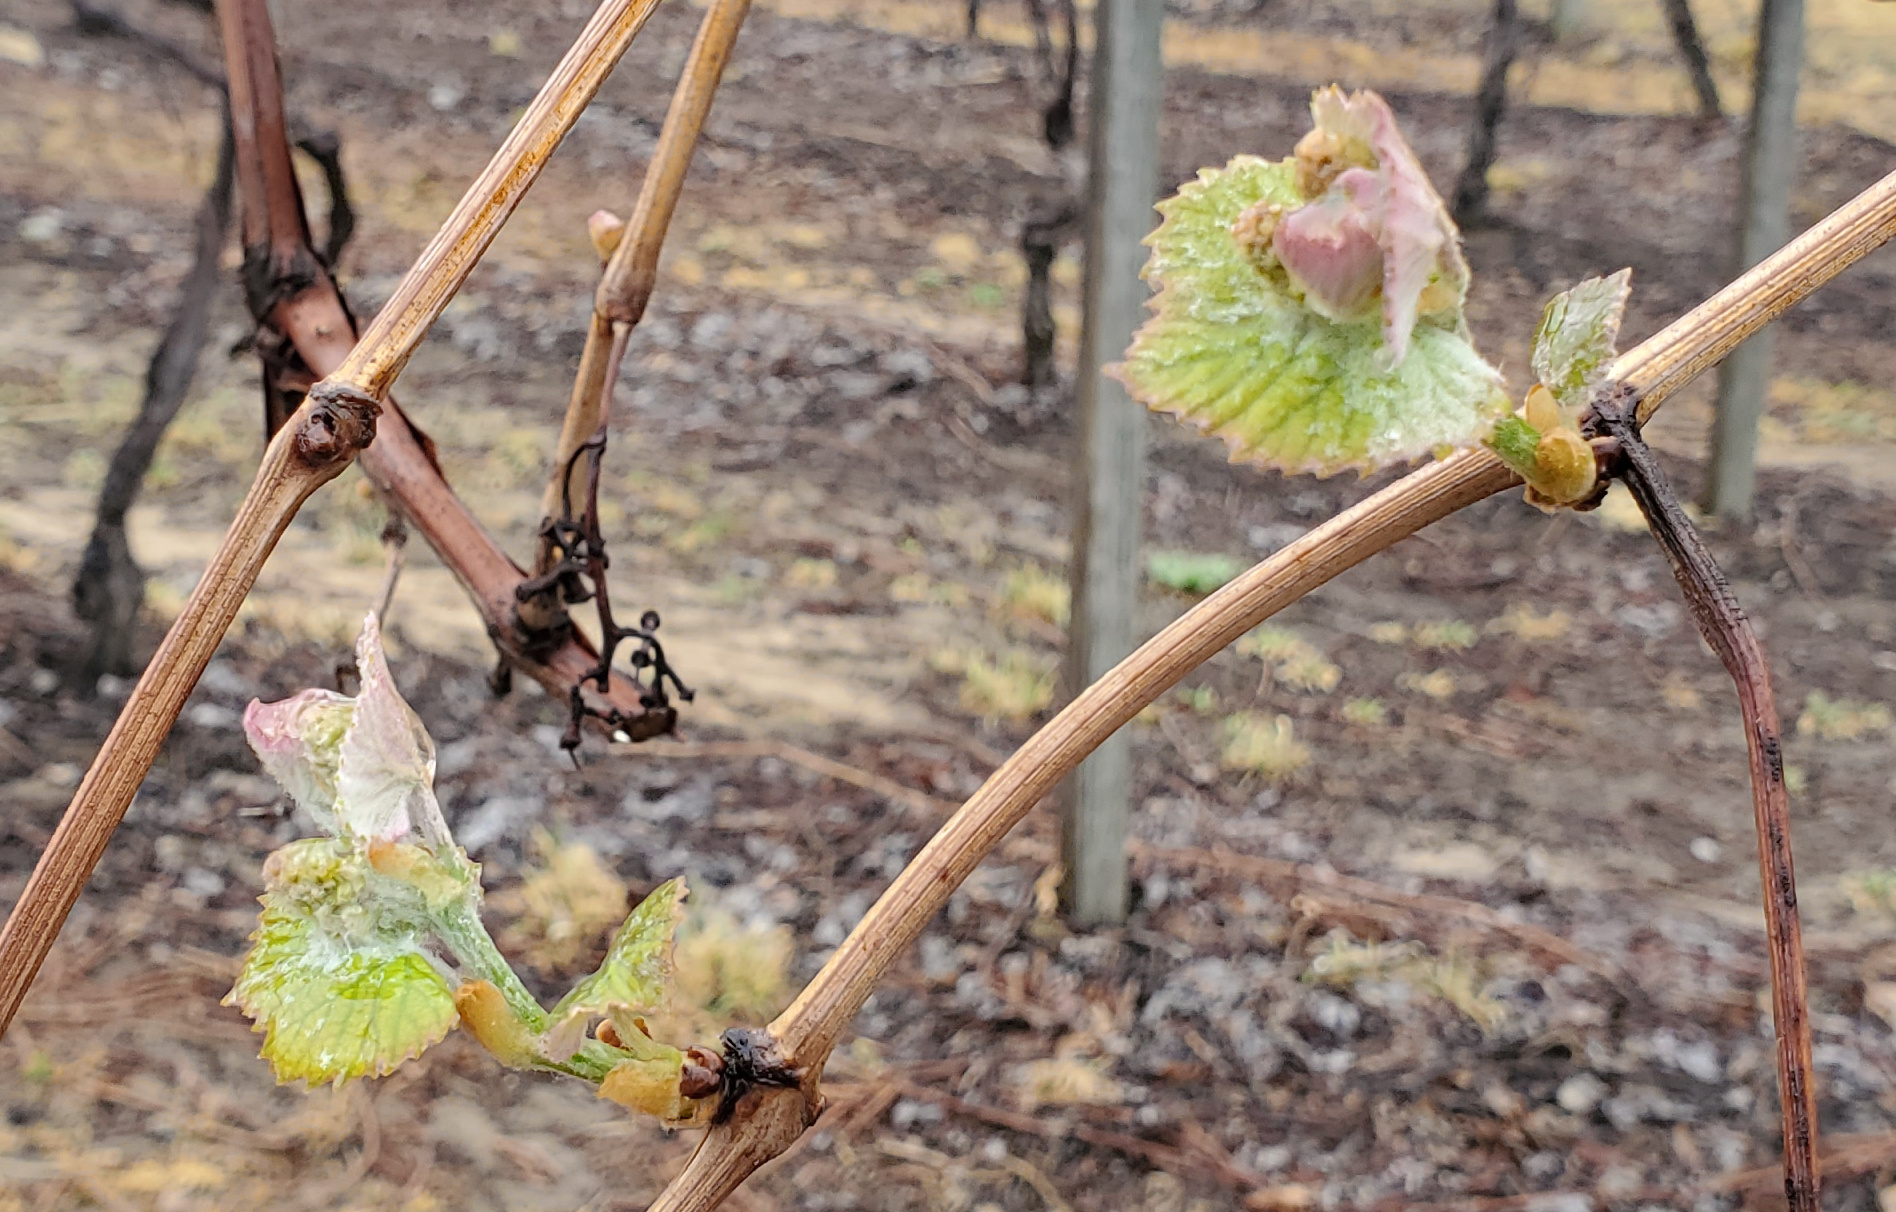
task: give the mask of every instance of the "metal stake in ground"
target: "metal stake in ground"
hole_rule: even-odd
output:
[[[1795,109],[1803,52],[1803,0],[1765,0],[1759,18],[1752,107],[1744,161],[1738,258],[1740,271],[1756,264],[1784,244],[1788,234],[1790,200],[1796,170]],[[1720,365],[1710,473],[1704,500],[1708,510],[1721,516],[1746,516],[1751,509],[1759,422],[1763,412],[1771,362],[1771,337],[1768,331],[1752,338]]]
[[[1157,133],[1163,86],[1160,44],[1163,10],[1161,0],[1101,0],[1096,11],[1096,43],[1092,87],[1084,314],[1078,382],[1079,414],[1071,575],[1073,605],[1066,680],[1070,693],[1091,684],[1131,652],[1137,639],[1137,606],[1141,579],[1139,543],[1143,514],[1145,412],[1117,381],[1102,377],[1101,366],[1116,359],[1144,317],[1145,288],[1140,278],[1157,179]],[[1125,837],[1130,767],[1128,740],[1123,734],[1108,740],[1083,763],[1065,790],[1064,854],[1067,908],[1081,922],[1117,922],[1127,909]]]

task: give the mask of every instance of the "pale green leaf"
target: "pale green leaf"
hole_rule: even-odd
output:
[[[1606,278],[1591,278],[1556,296],[1548,303],[1534,338],[1531,363],[1538,380],[1549,389],[1569,416],[1576,419],[1604,378],[1617,352],[1617,337],[1630,292],[1630,269],[1624,269]]]
[[[1246,156],[1209,170],[1158,207],[1165,220],[1151,238],[1146,276],[1160,287],[1150,318],[1115,371],[1139,400],[1225,439],[1235,458],[1291,472],[1327,474],[1348,468],[1368,470],[1481,440],[1508,409],[1499,374],[1479,356],[1465,334],[1457,295],[1449,294],[1449,309],[1422,314],[1400,363],[1387,370],[1383,328],[1375,316],[1340,324],[1305,306],[1280,272],[1252,257],[1231,234],[1238,217],[1259,202],[1301,206],[1292,161],[1272,162]]]
[[[267,866],[263,916],[228,1002],[239,1006],[267,1036],[262,1051],[280,1081],[304,1080],[312,1084],[385,1074],[446,1035],[458,1021],[451,986],[423,948],[426,911],[414,890],[375,871],[350,845],[333,839],[306,839],[275,853]]]
[[[547,1037],[549,1054],[557,1058],[572,1053],[589,1018],[615,1013],[636,1013],[661,1007],[668,995],[673,979],[673,937],[681,917],[687,889],[683,878],[675,878],[656,888],[628,916],[615,935],[600,968],[577,984],[555,1007]]]

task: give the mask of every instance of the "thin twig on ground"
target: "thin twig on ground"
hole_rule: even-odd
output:
[[[1280,887],[1320,889],[1407,915],[1435,918],[1505,937],[1553,965],[1573,965],[1624,991],[1625,974],[1613,961],[1578,946],[1544,928],[1513,920],[1478,902],[1434,894],[1407,892],[1323,866],[1242,854],[1223,848],[1209,849],[1157,846],[1135,839],[1128,844],[1133,857],[1146,863],[1217,872]],[[890,779],[783,741],[697,742],[655,741],[641,749],[641,756],[705,759],[773,758],[875,793],[917,814],[940,815],[955,811],[955,803],[905,786]]]
[[[905,786],[892,780],[785,742],[767,740],[744,742],[704,742],[656,741],[642,748],[641,755],[695,759],[713,758],[734,759],[770,757],[869,791],[918,814],[939,815],[955,810],[955,804]]]
[[[1572,1188],[1494,1196],[1466,1195],[1453,1200],[1416,1202],[1399,1196],[1382,1199],[1366,1206],[1366,1212],[1533,1212],[1537,1209],[1562,1207],[1584,1201],[1589,1207],[1604,1202],[1601,1192],[1590,1188]],[[1631,1206],[1653,1203],[1670,1206],[1699,1195],[1743,1195],[1755,1200],[1767,1199],[1782,1184],[1783,1168],[1775,1165],[1737,1170],[1676,1187],[1647,1186],[1632,1192],[1615,1192],[1611,1201]],[[1878,1172],[1896,1161],[1896,1131],[1834,1136],[1818,1161],[1821,1174],[1827,1180],[1845,1180]]]
[[[1210,1178],[1230,1187],[1249,1189],[1269,1185],[1267,1179],[1201,1147],[1173,1145],[1066,1120],[1049,1120],[1019,1112],[973,1103],[943,1091],[905,1081],[899,1085],[904,1096],[937,1104],[950,1112],[1013,1131],[1059,1140],[1071,1137],[1139,1159],[1181,1178]]]

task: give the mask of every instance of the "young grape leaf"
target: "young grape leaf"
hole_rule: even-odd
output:
[[[1286,471],[1328,474],[1347,468],[1368,470],[1481,440],[1508,408],[1499,373],[1472,348],[1462,314],[1468,273],[1452,223],[1379,97],[1327,89],[1312,102],[1317,125],[1285,162],[1238,156],[1221,169],[1206,169],[1158,208],[1164,221],[1147,241],[1152,250],[1144,275],[1158,287],[1151,318],[1137,333],[1123,363],[1109,369],[1142,402],[1224,438],[1235,458]]]
[[[704,1121],[716,1107],[716,1097],[688,1097],[681,1085],[690,1059],[685,1051],[651,1038],[641,1017],[628,1012],[615,1010],[611,1015],[613,1047],[626,1056],[607,1073],[599,1088],[597,1096],[657,1117],[673,1128]]]
[[[266,773],[285,789],[314,826],[325,834],[334,835],[341,829],[335,813],[336,787],[342,738],[354,716],[354,700],[324,689],[309,689],[273,704],[253,700],[245,711],[243,723],[248,739]]]
[[[413,838],[432,850],[451,845],[445,821],[432,789],[435,766],[434,745],[420,719],[397,690],[381,642],[376,616],[367,614],[355,649],[360,682],[353,722],[341,741],[337,783],[338,813],[345,828],[358,836],[383,841]]]
[[[1499,421],[1488,439],[1488,446],[1506,463],[1524,478],[1537,475],[1537,450],[1541,435],[1520,416],[1510,415]]]
[[[1540,383],[1546,386],[1571,419],[1577,419],[1604,378],[1617,352],[1617,337],[1630,292],[1630,269],[1624,269],[1606,278],[1589,278],[1549,301],[1535,334],[1531,362]]]
[[[426,911],[419,892],[374,870],[350,843],[334,839],[305,839],[278,850],[267,862],[263,915],[237,981],[224,1002],[237,1005],[267,1036],[261,1055],[271,1063],[279,1081],[305,1080],[311,1084],[385,1074],[445,1036],[458,1020],[451,986],[424,949]]]
[[[591,1017],[655,1009],[665,1001],[673,979],[673,936],[682,915],[682,903],[688,891],[682,878],[675,878],[656,888],[628,916],[615,935],[600,968],[580,982],[554,1007],[546,1037],[548,1054],[557,1059],[570,1055],[581,1041],[586,1024]]]
[[[266,771],[285,787],[325,833],[380,843],[411,839],[435,851],[453,845],[432,789],[435,749],[422,724],[396,688],[385,657],[375,616],[366,616],[355,650],[362,691],[353,698],[320,690],[307,690],[278,703],[251,702],[245,713],[245,730]]]
[[[688,1098],[681,1093],[680,1082],[684,1067],[684,1052],[668,1048],[677,1058],[626,1060],[611,1069],[599,1086],[598,1097],[659,1118],[669,1127],[695,1126],[708,1120],[716,1105],[713,1098]]]

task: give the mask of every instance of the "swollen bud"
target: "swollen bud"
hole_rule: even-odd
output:
[[[1543,507],[1572,505],[1587,500],[1598,486],[1597,461],[1592,446],[1573,428],[1565,426],[1543,433],[1536,450],[1537,473],[1530,481],[1530,501]]]
[[[621,242],[625,228],[625,221],[607,210],[601,209],[592,213],[587,222],[588,234],[598,256],[602,263],[610,258]]]
[[[692,1099],[712,1097],[721,1091],[724,1065],[722,1056],[716,1052],[699,1046],[687,1048],[680,1079],[680,1095]]]

